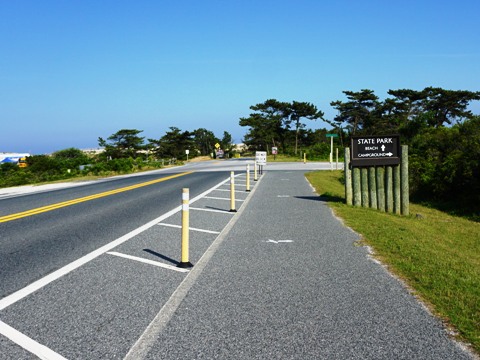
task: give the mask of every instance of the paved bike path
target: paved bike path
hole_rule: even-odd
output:
[[[413,359],[471,359],[471,355],[450,339],[438,320],[432,317],[414,298],[399,281],[389,275],[383,267],[370,259],[366,247],[356,246],[357,236],[333,216],[331,210],[314,193],[301,171],[265,173],[247,206],[172,314],[170,319],[159,334],[150,335],[152,344],[145,358],[150,359]]]

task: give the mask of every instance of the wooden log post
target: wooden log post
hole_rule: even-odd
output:
[[[385,180],[385,184],[386,206],[386,211],[393,214],[393,170],[392,166],[387,166],[386,169]]]
[[[375,167],[373,167],[373,166],[368,168],[369,193],[370,207],[370,208],[374,209],[378,209],[377,198],[377,190],[375,172]]]
[[[352,172],[353,195],[353,205],[356,206],[361,206],[361,183],[360,168],[357,167],[353,167]]]
[[[352,179],[352,171],[350,167],[350,148],[346,147],[348,148],[345,148],[344,169],[345,175],[345,192],[346,204],[349,205],[353,205]]]
[[[398,215],[402,214],[401,213],[401,191],[400,170],[400,166],[398,165],[393,167],[393,184],[394,190],[393,188],[394,194],[394,213]]]
[[[406,216],[409,215],[409,185],[408,162],[408,145],[401,145],[401,163],[400,168],[401,176],[401,214]]]
[[[369,206],[369,199],[368,178],[368,168],[363,167],[362,169],[361,167],[361,195],[362,207],[364,207],[368,208]]]
[[[385,212],[385,208],[385,171],[384,167],[380,166],[376,167],[376,178],[377,192],[377,196],[378,210]]]

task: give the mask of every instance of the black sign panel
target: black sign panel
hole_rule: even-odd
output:
[[[400,146],[399,135],[386,135],[382,136],[352,136],[351,141],[351,165],[356,167],[369,166],[396,165],[400,163]]]

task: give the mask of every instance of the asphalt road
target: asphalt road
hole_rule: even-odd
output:
[[[0,298],[20,289],[34,281],[127,233],[137,228],[179,205],[182,188],[190,188],[192,198],[227,177],[227,173],[217,172],[196,172],[173,179],[64,207],[11,221],[0,223],[0,275],[2,279],[0,286]],[[92,183],[88,185],[26,195],[20,197],[0,199],[0,217],[42,207],[128,187],[163,178],[180,173],[176,170],[140,176],[127,177],[106,181]]]
[[[10,295],[0,298],[0,359],[211,359],[473,359],[471,355],[450,339],[442,326],[409,292],[404,286],[369,256],[367,249],[356,245],[358,236],[343,225],[314,193],[302,174],[313,168],[329,168],[328,164],[286,164],[269,166],[258,182],[251,181],[251,192],[246,192],[245,161],[232,161],[190,165],[177,171],[196,170],[193,174],[10,222],[0,224],[10,236],[15,236],[14,222],[32,228],[16,238],[20,258],[10,271],[11,276],[24,265],[29,269],[19,279],[31,285],[16,291],[20,286],[13,282],[5,288]],[[190,209],[190,260],[195,266],[189,270],[178,269],[181,215],[177,210],[181,188],[188,185],[192,191]],[[40,206],[53,197],[59,202],[89,194],[88,185],[60,192],[31,195],[35,206]],[[23,211],[31,206],[23,203],[29,196],[9,199],[5,195],[2,203],[11,210]],[[236,213],[230,211],[230,185],[226,170],[236,169],[235,188]],[[103,191],[145,181],[142,176],[137,180],[127,178],[115,183],[98,184]],[[27,242],[28,237],[40,237],[39,241]],[[7,248],[2,236],[2,254]],[[31,275],[42,270],[49,275]],[[57,236],[42,236],[43,231]],[[49,224],[42,228],[40,219]],[[166,173],[145,175],[158,177]]]
[[[267,172],[245,209],[196,280],[189,285],[188,292],[179,291],[178,308],[168,318],[160,317],[159,322],[168,320],[168,326],[151,326],[151,332],[144,335],[144,351],[135,352],[131,358],[160,359],[430,359],[468,359],[473,358],[451,340],[442,326],[409,292],[402,284],[370,257],[366,248],[355,245],[360,238],[333,216],[329,208],[314,194],[301,171]]]

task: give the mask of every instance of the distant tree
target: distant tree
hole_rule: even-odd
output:
[[[175,127],[169,127],[170,131],[166,132],[164,136],[157,140],[153,139],[148,140],[152,146],[157,156],[161,158],[172,157],[170,158],[182,159],[186,158],[185,150],[189,150],[194,148],[195,144],[192,138],[192,133],[187,131],[182,132],[179,128]]]
[[[289,121],[288,117],[289,115],[288,110],[289,104],[285,102],[281,102],[275,99],[269,99],[264,102],[251,106],[250,105],[250,109],[262,114],[268,118],[276,118],[280,119],[285,127],[289,126]]]
[[[299,133],[299,145],[301,145],[305,147],[309,147],[315,145],[315,144],[324,143],[330,144],[330,142],[327,138],[326,135],[328,131],[325,129],[314,129],[316,130],[308,129],[301,129]]]
[[[224,131],[224,133],[221,142],[220,140],[221,148],[224,150],[225,154],[231,154],[233,147],[233,141],[232,137],[230,133],[226,131]]]
[[[87,164],[92,161],[86,154],[79,149],[75,148],[69,148],[57,151],[52,154],[52,158],[58,161],[59,167],[72,169],[76,168],[81,165]]]
[[[256,111],[255,113],[251,113],[249,117],[240,118],[239,126],[248,126],[249,130],[245,136],[244,141],[246,144],[257,149],[267,150],[271,146],[277,146],[281,145],[283,150],[285,150],[285,146],[286,134],[288,126],[286,122],[288,116],[285,111],[286,109],[286,104],[273,99],[269,99],[262,103],[250,107],[250,109]]]
[[[473,116],[472,112],[466,109],[470,102],[476,100],[480,100],[480,92],[474,92],[462,90],[453,91],[440,88],[428,87],[423,90],[425,96],[425,100],[423,106],[424,111],[432,112],[433,116],[432,122],[429,125],[437,127],[443,126],[445,124],[452,124],[453,121],[460,122],[466,119],[471,119]]]
[[[270,146],[281,146],[284,153],[286,150],[286,144],[289,134],[291,121],[289,117],[289,104],[285,102],[281,102],[275,99],[269,99],[264,102],[249,107],[251,110],[256,111],[245,118],[240,118],[239,126],[248,126],[249,130],[245,137],[244,141],[247,145],[252,146],[256,149],[268,150]]]
[[[130,129],[123,129],[118,131],[114,134],[110,136],[105,140],[99,136],[98,141],[99,146],[105,148],[105,155],[114,158],[129,158],[127,157],[136,158],[138,155],[140,150],[145,150],[144,141],[144,137],[140,137],[139,134],[143,132],[142,130]]]
[[[389,90],[388,94],[393,96],[393,98],[387,98],[384,103],[383,107],[387,110],[386,116],[393,118],[390,122],[394,122],[401,128],[407,126],[409,122],[415,120],[418,116],[424,112],[423,104],[424,106],[426,95],[424,91],[417,91],[409,89],[399,89],[397,90]]]
[[[324,113],[318,110],[316,106],[310,103],[294,101],[292,103],[279,101],[275,99],[269,99],[264,102],[250,107],[250,109],[256,111],[247,118],[240,118],[240,126],[250,126],[249,131],[245,137],[245,142],[249,145],[261,146],[263,144],[268,152],[268,145],[275,146],[281,145],[283,153],[286,152],[287,141],[293,138],[295,139],[294,148],[295,155],[298,150],[298,144],[300,131],[305,128],[305,124],[300,121],[305,118],[311,120],[315,120],[319,118],[323,118]],[[290,130],[294,128],[293,134]]]
[[[191,133],[193,142],[196,148],[200,153],[202,155],[208,155],[213,153],[215,144],[221,141],[215,136],[213,132],[208,130],[204,128],[200,128],[195,130]]]
[[[316,106],[310,103],[306,102],[301,102],[293,101],[291,104],[287,103],[283,104],[284,108],[283,112],[288,116],[287,123],[290,126],[293,122],[295,130],[295,154],[297,154],[298,146],[298,141],[299,131],[305,127],[305,124],[300,122],[303,117],[310,120],[315,120],[323,117],[324,113],[318,110]]]
[[[338,114],[333,121],[328,121],[329,123],[337,128],[341,128],[345,126],[350,133],[354,135],[360,132],[364,134],[370,134],[374,132],[378,117],[377,116],[376,110],[379,103],[378,98],[374,93],[373,90],[363,89],[360,92],[344,91],[343,92],[347,97],[349,101],[345,102],[339,101],[334,101],[329,104],[337,110],[338,110]]]
[[[391,111],[391,115],[397,119],[398,128],[407,127],[409,122],[417,120],[417,117],[421,116],[425,119],[425,114],[429,113],[427,126],[439,127],[446,125],[450,125],[454,122],[459,123],[466,119],[471,119],[473,115],[467,108],[471,101],[480,100],[480,92],[474,92],[462,90],[447,90],[440,88],[428,87],[420,91],[407,89],[389,90],[387,94],[395,96],[392,98],[386,99],[384,107],[388,106]]]
[[[69,148],[61,150],[60,150],[53,153],[52,157],[59,159],[71,159],[82,158],[86,155],[80,149],[74,148]]]
[[[260,126],[264,121],[263,117],[259,114],[252,114],[248,117],[240,118],[239,125],[242,126],[248,126],[249,128],[245,136],[244,135],[243,141],[248,147],[256,149],[260,147],[264,144],[266,145],[269,141],[268,130],[270,130],[266,127],[260,130]]]
[[[60,169],[57,161],[53,157],[45,155],[35,155],[27,157],[27,162],[28,165],[26,169],[32,173],[57,173]]]

